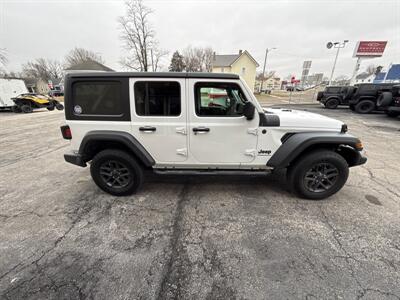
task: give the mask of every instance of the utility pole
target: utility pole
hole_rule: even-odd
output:
[[[260,87],[260,94],[263,88],[263,86],[265,75],[266,64],[267,60],[268,52],[272,50],[277,49],[275,47],[273,48],[268,49],[270,48],[268,48],[266,49],[264,62],[262,75]]]
[[[333,47],[332,46],[335,48],[337,48],[337,50],[334,62],[332,69],[331,76],[330,75],[329,85],[331,85],[337,61],[340,49],[345,47],[345,46],[348,41],[349,40],[345,40],[342,42],[333,42],[335,43],[330,42],[327,44],[327,48],[329,49]]]

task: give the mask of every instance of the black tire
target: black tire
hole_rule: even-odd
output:
[[[52,111],[56,108],[55,107],[54,104],[50,104],[47,106],[47,110]]]
[[[21,113],[22,111],[20,107],[16,105],[15,105],[11,107],[12,112],[17,113]]]
[[[333,151],[319,149],[321,150],[316,150],[302,156],[288,169],[288,182],[293,191],[300,197],[313,200],[318,200],[326,198],[334,194],[340,190],[346,182],[349,174],[349,168],[345,159],[340,155]]]
[[[339,104],[339,100],[335,98],[331,99],[330,99],[325,103],[325,107],[329,109],[336,109]]]
[[[390,105],[393,100],[393,96],[391,92],[382,92],[379,96],[377,100],[377,107],[386,107]]]
[[[386,111],[385,114],[386,112],[387,116],[394,118],[398,117],[400,114],[399,112],[393,111]]]
[[[21,111],[24,113],[31,113],[33,110],[31,106],[29,105],[24,104],[24,105],[21,106]]]
[[[361,101],[355,105],[355,111],[358,113],[362,114],[366,114],[372,112],[375,108],[375,104],[373,101],[369,100],[363,100]]]
[[[355,106],[352,104],[349,105],[350,110],[355,111]]]
[[[317,94],[317,101],[319,101],[323,98],[324,92],[323,91],[319,91]]]
[[[57,110],[63,110],[64,108],[64,106],[60,103],[57,102],[55,106]]]
[[[141,185],[144,177],[142,168],[132,156],[127,153],[127,152],[115,149],[108,149],[100,152],[93,158],[90,169],[92,178],[99,188],[108,193],[115,196],[121,196],[130,195],[137,191]]]

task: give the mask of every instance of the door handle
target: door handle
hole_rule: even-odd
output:
[[[154,132],[156,131],[156,127],[149,126],[145,126],[143,127],[139,127],[139,131],[148,132]]]
[[[206,133],[210,131],[210,128],[202,127],[195,127],[191,130],[193,130],[194,134],[202,133]]]

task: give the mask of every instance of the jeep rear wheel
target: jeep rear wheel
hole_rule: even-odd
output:
[[[121,196],[133,194],[141,186],[143,179],[143,171],[141,167],[131,155],[123,151],[115,149],[108,149],[100,152],[93,158],[90,169],[92,177],[96,184],[104,191],[116,196]]]
[[[339,103],[338,99],[330,99],[325,103],[325,107],[329,109],[336,109],[339,104]]]
[[[325,150],[317,150],[299,158],[295,164],[288,169],[288,181],[294,192],[301,197],[314,200],[324,199],[334,194],[340,190],[346,182],[348,177],[349,171],[348,165],[345,159],[340,155],[333,151]]]
[[[358,113],[365,114],[372,112],[375,108],[375,104],[373,101],[369,100],[362,100],[362,101],[358,103],[355,107],[355,111]]]

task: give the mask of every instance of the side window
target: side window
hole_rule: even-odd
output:
[[[196,114],[199,116],[239,116],[243,115],[243,109],[244,105],[247,101],[243,93],[238,85],[233,83],[206,83],[200,82],[195,84],[195,104]]]
[[[72,104],[73,114],[77,116],[112,116],[117,117],[122,116],[124,112],[123,109],[121,87],[121,83],[117,81],[77,81],[72,86]]]
[[[179,83],[171,81],[167,82],[153,81],[140,81],[135,83],[134,87],[135,103],[135,107],[137,115],[142,116],[179,116],[181,113],[181,89]]]

